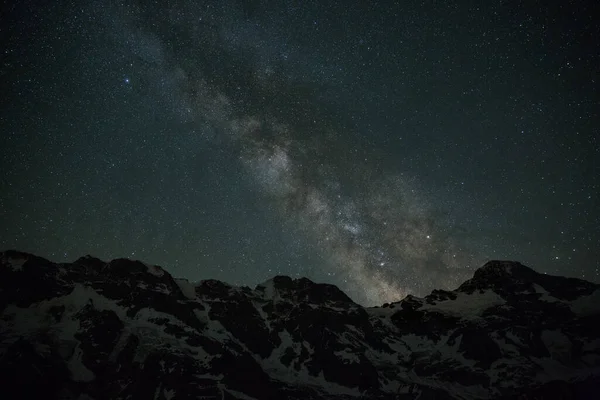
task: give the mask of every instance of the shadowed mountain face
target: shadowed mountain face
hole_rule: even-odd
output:
[[[236,287],[212,279],[196,283],[175,279],[160,267],[120,258],[107,263],[89,256],[68,264],[56,264],[34,255],[13,251],[0,252],[0,372],[3,398],[86,399],[491,399],[501,398],[546,399],[592,399],[600,392],[600,286],[581,280],[539,274],[517,262],[489,261],[455,291],[434,291],[424,298],[409,296],[398,302],[368,309],[358,305],[335,286],[280,275],[254,288]]]

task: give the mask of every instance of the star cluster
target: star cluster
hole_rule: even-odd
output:
[[[595,38],[600,35],[595,2],[549,5],[496,3],[478,7],[468,4],[337,2],[236,1],[151,4],[124,0],[116,3],[92,2],[8,6],[0,75],[5,83],[0,114],[2,134],[0,200],[0,247],[30,251],[61,262],[89,253],[102,258],[130,257],[165,266],[172,274],[193,280],[213,278],[251,286],[280,273],[337,284],[361,304],[378,304],[438,288],[453,289],[487,259],[517,259],[542,272],[600,280],[600,195],[599,83],[600,49]]]

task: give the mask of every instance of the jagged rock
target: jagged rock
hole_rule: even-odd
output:
[[[233,286],[212,279],[194,283],[172,277],[163,268],[125,259],[106,262],[87,255],[70,264],[57,264],[27,253],[8,251],[0,254],[0,375],[3,379],[2,398],[87,399],[435,399],[592,399],[600,390],[600,286],[583,280],[540,274],[519,263],[493,260],[477,270],[472,278],[453,291],[435,290],[423,299],[413,296],[380,307],[362,308],[335,286],[277,275],[253,289]]]

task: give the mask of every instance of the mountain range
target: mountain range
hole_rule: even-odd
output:
[[[411,296],[377,307],[362,307],[333,285],[279,275],[253,288],[233,286],[217,280],[194,282],[175,278],[162,268],[126,258],[106,262],[87,255],[71,263],[55,263],[32,254],[11,250],[0,253],[0,391],[3,399],[233,399],[595,399],[600,398],[600,285],[582,280],[541,274],[515,261],[490,261],[475,271],[474,276],[452,291],[435,290],[423,298]]]

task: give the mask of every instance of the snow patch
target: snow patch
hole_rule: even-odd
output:
[[[175,390],[169,389],[170,390],[164,389],[163,390],[163,396],[164,396],[166,400],[171,400],[174,398],[176,393]]]
[[[259,286],[263,288],[263,297],[270,300],[275,301],[280,300],[280,297],[278,291],[275,286],[274,278],[272,278],[259,285]]]
[[[403,390],[404,388],[399,381],[395,380],[384,380],[380,377],[379,381],[383,392],[399,394],[403,393],[408,393],[409,385],[406,385],[406,391],[404,392]]]
[[[365,308],[365,310],[370,316],[374,316],[382,318],[390,316],[402,308],[394,308],[387,306],[389,307],[371,307]]]
[[[144,263],[144,264],[147,268],[148,273],[149,273],[155,276],[160,277],[164,276],[165,272],[161,267],[155,265],[151,265],[147,264]]]
[[[490,398],[489,394],[489,390],[481,385],[473,385],[467,386],[452,382],[438,379],[434,377],[423,377],[419,376],[413,371],[407,371],[406,376],[406,381],[420,385],[427,386],[435,389],[439,389],[448,393],[450,398],[463,399],[485,399]],[[416,396],[413,398],[419,398],[422,396]]]
[[[549,295],[549,294],[543,287],[539,285],[534,283],[533,287],[536,293],[541,295],[539,298],[539,300],[547,302],[559,302],[560,300],[554,297]]]
[[[127,321],[126,330],[128,333],[133,334],[140,340],[134,358],[135,362],[143,362],[150,353],[162,348],[171,348],[192,356],[200,363],[206,362],[209,356],[202,347],[189,345],[186,341],[188,335],[198,334],[195,330],[171,315],[147,308],[143,308],[137,313],[133,320]],[[164,325],[157,325],[154,321],[160,319],[167,319],[169,324],[179,326],[183,331],[180,337],[165,332],[168,326]]]
[[[497,343],[502,350],[503,354],[508,355],[511,357],[518,357],[521,353],[521,348],[528,347],[523,343],[522,339],[510,331],[504,332],[504,338],[497,334],[494,338]]]
[[[171,290],[168,288],[166,284],[162,283],[156,285],[150,289],[153,291],[164,294],[169,295],[171,294]]]
[[[254,306],[258,313],[264,321],[267,328],[270,332],[273,330],[270,323],[268,314],[264,311],[261,304],[255,301],[252,301],[253,306]]]
[[[197,374],[193,375],[197,378],[202,379],[218,380],[222,380],[224,377],[224,375],[222,374],[215,375],[211,374]]]
[[[201,333],[204,335],[215,340],[224,344],[232,340],[232,336],[228,330],[222,325],[220,321],[211,319],[209,316],[210,309],[210,305],[207,301],[206,303],[202,303],[205,308],[204,310],[194,309],[194,313],[198,319],[206,324],[205,330]]]
[[[570,302],[571,310],[576,314],[580,316],[586,316],[600,313],[600,289],[597,289],[589,295],[580,297]]]
[[[299,371],[293,370],[289,370],[289,376],[285,382],[292,384],[299,385],[297,384],[315,388],[332,395],[347,395],[355,397],[361,396],[361,393],[357,387],[351,388],[332,382],[327,381],[324,377],[324,374],[322,370],[317,376],[310,375],[306,367],[304,365]]]
[[[228,388],[223,384],[219,382],[217,385],[218,387],[221,391],[223,395],[222,398],[225,398],[224,393],[225,392],[226,392],[233,396],[237,399],[244,400],[259,400],[255,398],[238,391],[231,389]]]
[[[294,342],[291,336],[288,331],[284,329],[284,330],[278,333],[281,343],[277,348],[273,349],[270,355],[265,359],[261,363],[265,371],[270,371],[281,370],[287,368],[280,362],[281,358],[285,353],[288,348],[292,349],[296,355],[300,353],[299,344]]]
[[[334,352],[335,355],[348,363],[360,363],[360,359],[357,355],[352,353],[350,348],[346,348],[346,349],[339,351]]]
[[[63,298],[64,304],[68,307],[66,309],[79,310],[88,304],[92,304],[95,310],[102,311],[114,311],[120,319],[123,320],[127,319],[127,314],[126,316],[127,309],[118,305],[116,301],[108,298],[98,293],[97,291],[90,287],[78,283],[75,284],[72,292]]]
[[[10,266],[13,271],[17,272],[22,270],[23,265],[27,262],[27,258],[6,258],[6,263]]]
[[[572,343],[568,337],[563,333],[559,331],[553,330],[544,330],[541,334],[541,339],[544,344],[550,353],[552,359],[557,360],[561,362],[567,362],[571,359],[572,349]]]
[[[185,297],[189,299],[196,299],[197,297],[195,290],[195,285],[187,280],[185,279],[174,279],[176,283]]]
[[[457,296],[455,300],[443,300],[433,304],[425,304],[418,310],[423,311],[433,311],[450,314],[463,318],[470,319],[477,318],[486,310],[492,307],[505,304],[507,302],[493,290],[485,290],[483,293],[477,292],[470,294],[455,292]]]
[[[542,382],[546,382],[556,380],[569,380],[577,377],[582,372],[570,368],[566,366],[558,360],[547,357],[541,358],[535,357],[531,357],[531,359],[538,367],[538,371],[534,379],[535,381]]]
[[[78,346],[68,363],[68,368],[71,374],[72,380],[79,382],[89,382],[95,379],[94,373],[87,368],[83,363],[81,359],[83,352]]]

